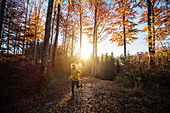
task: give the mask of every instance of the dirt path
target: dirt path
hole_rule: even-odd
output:
[[[10,103],[9,105],[4,106],[4,109],[5,113],[7,112],[14,113],[50,113],[50,112],[55,113],[142,113],[140,112],[146,113],[150,113],[152,112],[157,113],[156,109],[148,109],[147,106],[143,106],[141,102],[131,94],[132,90],[126,88],[122,85],[113,81],[102,80],[95,78],[85,78],[85,77],[81,79],[80,83],[84,84],[83,85],[83,88],[77,89],[75,91],[75,97],[72,97],[71,90],[71,81],[67,81],[63,83],[62,83],[51,92],[47,92],[42,94],[37,94],[33,96],[23,100],[17,100],[17,102]]]
[[[133,113],[140,112],[144,112],[141,106],[137,104],[133,104],[127,92],[122,91],[122,87],[112,81],[101,80],[99,79],[94,78],[90,79],[82,78],[84,79],[80,82],[83,83],[83,88],[81,89],[76,89],[75,93],[75,97],[72,97],[71,95],[71,91],[66,95],[63,98],[60,102],[52,106],[50,106],[52,107],[48,110],[42,112],[48,112],[67,113],[80,113],[85,112],[89,113],[93,112],[98,113],[96,112],[107,113],[119,113],[124,112],[129,113],[127,112]]]

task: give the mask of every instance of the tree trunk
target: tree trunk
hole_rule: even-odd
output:
[[[56,4],[55,4],[54,17],[52,20],[52,25],[51,38],[49,48],[49,58],[52,65],[52,48],[53,50],[52,46],[53,48],[52,44],[53,40],[53,36],[54,32],[53,34],[54,30],[54,22],[56,18]]]
[[[71,51],[71,57],[73,57],[74,49],[74,29],[72,32],[72,38]]]
[[[68,22],[69,12],[68,10],[68,14],[66,20],[66,27],[65,32],[64,45],[64,54],[66,54],[66,49],[67,37],[67,32]]]
[[[152,42],[153,40],[152,44],[152,48],[153,60],[153,65],[156,63],[155,58],[155,18],[153,6],[154,4],[152,6],[152,32],[153,30],[152,34],[153,32],[152,37]]]
[[[148,12],[147,16],[148,18],[148,46],[150,58],[150,65],[153,66],[153,59],[152,46],[152,41],[151,28],[151,1],[149,0],[147,0],[147,4]]]
[[[8,36],[7,41],[7,54],[9,54],[9,33],[10,35],[9,30],[9,25],[8,27],[8,31],[7,38]]]
[[[81,58],[81,53],[82,51],[81,52],[82,48],[82,16],[81,12],[82,14],[81,9],[81,5],[82,5],[80,0],[79,0],[80,6],[79,5],[80,9],[80,56]]]
[[[37,21],[38,17],[37,12],[37,6],[36,8],[35,11],[36,9],[35,22],[35,26],[34,24],[35,30],[34,43],[34,50],[33,57],[36,64],[36,50],[37,46],[36,48],[37,44],[36,46],[37,34],[37,23],[38,19]],[[36,4],[36,3],[35,2],[35,4]]]
[[[64,41],[64,54],[66,54],[66,49],[67,37],[67,23],[66,24],[65,34]],[[68,15],[66,20],[67,21],[68,21]]]
[[[96,66],[95,68],[96,55],[95,57],[96,53],[95,55],[96,51],[95,53],[96,47],[96,34],[95,36],[96,32],[96,27],[97,21],[96,23],[97,12],[97,8],[95,5],[95,12],[94,25],[93,39],[93,50],[92,63],[92,73],[91,71],[92,76],[95,76],[97,74],[95,72],[96,68],[95,70]]]
[[[35,30],[34,43],[34,55],[33,56],[36,63],[36,50],[37,46],[36,48],[37,44],[36,46],[37,34],[37,26],[35,24]]]
[[[3,22],[4,17],[4,13],[6,0],[2,0],[1,4],[0,17],[0,41],[1,39],[1,35]],[[1,45],[0,44],[0,46],[1,46]]]
[[[2,54],[3,52],[3,50],[1,50],[1,45],[3,41],[4,37],[4,31],[2,29],[2,37],[0,41],[0,49]]]
[[[49,0],[47,14],[46,22],[45,27],[45,33],[44,42],[42,54],[42,58],[41,63],[43,75],[46,76],[47,74],[48,59],[48,51],[49,41],[51,26],[51,21],[53,6],[53,0]]]
[[[26,53],[25,48],[26,33],[27,27],[26,28],[27,22],[28,9],[29,0],[27,0],[26,12],[25,17],[25,29],[24,34],[23,45],[23,49],[22,54],[27,54]],[[26,42],[27,44],[27,41]],[[25,52],[25,53],[24,53],[24,52]]]
[[[126,57],[126,34],[125,31],[126,33],[125,28],[125,13],[123,13],[123,27],[124,39],[124,57]]]
[[[97,39],[98,41],[97,32],[97,24],[96,25],[95,29],[96,27],[95,34],[95,77],[97,74],[97,68],[98,70],[97,59],[98,59],[97,56]],[[97,19],[96,21],[95,19],[96,22],[97,23]],[[97,8],[96,7],[96,9],[97,9]],[[97,11],[96,10],[96,12],[97,12]],[[97,17],[97,16],[96,15],[96,17]]]
[[[59,27],[59,21],[60,17],[59,19],[60,15],[60,7],[61,7],[59,3],[58,5],[58,9],[57,22],[56,31],[56,35],[54,43],[54,48],[52,58],[52,65],[54,68],[55,62],[55,60],[57,51],[58,41]]]

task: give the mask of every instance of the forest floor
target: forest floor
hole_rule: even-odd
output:
[[[134,96],[132,89],[128,88],[125,88],[121,83],[117,83],[113,81],[101,80],[101,79],[86,77],[82,77],[81,81],[79,82],[83,84],[83,88],[78,89],[76,88],[74,97],[72,97],[71,90],[71,80],[67,80],[60,82],[59,83],[56,79],[52,79],[48,86],[49,90],[43,91],[42,93],[38,93],[29,97],[12,102],[7,104],[3,106],[4,112],[17,113],[21,112],[22,113],[37,113],[35,112],[44,113],[52,112],[57,113],[83,113],[81,112],[92,113],[90,112],[97,113],[99,112],[104,113],[138,113],[142,112],[147,113],[155,112],[153,113],[159,112],[160,104],[155,104],[154,101],[152,102],[148,100],[150,104],[143,104],[143,101]],[[54,87],[52,88],[50,90],[50,87]],[[165,110],[165,112],[167,111],[169,110]],[[55,83],[58,82],[57,84]]]

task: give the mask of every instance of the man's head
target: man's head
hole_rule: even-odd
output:
[[[76,66],[75,64],[72,64],[72,68],[73,70],[77,67]]]

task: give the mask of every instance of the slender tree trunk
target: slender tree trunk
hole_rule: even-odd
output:
[[[37,44],[36,46],[37,34],[37,26],[35,24],[35,30],[34,43],[34,56],[33,54],[34,58],[34,59],[36,63],[36,52]]]
[[[58,5],[58,9],[57,22],[56,31],[56,35],[54,43],[54,48],[52,58],[53,56],[52,60],[52,64],[53,68],[55,64],[55,60],[57,51],[58,41],[59,27],[59,21],[60,17],[59,19],[60,15],[60,7],[61,7],[59,3]]]
[[[1,50],[1,45],[3,41],[4,37],[4,31],[2,29],[2,37],[0,41],[0,49],[2,54],[3,52],[3,50]]]
[[[52,16],[53,4],[53,0],[49,0],[47,14],[46,22],[45,27],[45,33],[44,42],[42,54],[42,61],[41,59],[42,63],[41,61],[43,75],[46,76],[47,74],[48,59],[48,53],[49,41],[51,26],[51,20]]]
[[[80,6],[79,4],[80,10],[80,56],[81,58],[82,46],[82,12],[81,7],[82,3],[81,5],[81,0],[79,0]]]
[[[66,19],[66,26],[65,33],[64,46],[64,52],[66,55],[66,49],[67,37],[67,31],[68,23],[69,11]]]
[[[147,4],[148,12],[147,16],[148,18],[148,46],[150,58],[150,65],[153,66],[153,60],[152,47],[152,41],[151,28],[151,0],[147,0]]]
[[[0,41],[1,39],[1,35],[3,22],[4,17],[4,13],[6,0],[2,0],[1,4],[0,17]],[[0,44],[0,46],[1,46],[1,45]]]
[[[123,27],[124,39],[124,57],[126,57],[126,37],[125,24],[125,13],[123,13]]]
[[[74,49],[74,29],[72,32],[72,38],[71,51],[71,57],[73,57]]]
[[[52,25],[51,38],[49,48],[49,58],[52,65],[52,48],[53,50],[52,46],[53,48],[52,44],[53,40],[54,28],[54,24],[56,17],[56,3],[55,6],[54,15],[53,13],[54,17],[52,20]]]
[[[98,60],[97,55],[97,39],[98,41],[97,32],[97,17],[98,7],[98,3],[96,1],[96,9],[95,13],[96,11],[95,18],[95,23],[96,21],[95,26],[95,76],[97,76],[98,65],[97,64]]]
[[[97,74],[97,68],[98,70],[97,59],[98,59],[97,56],[97,39],[98,41],[97,32],[97,24],[96,24],[95,37],[95,77]],[[97,9],[97,8],[96,7],[96,9]],[[96,15],[96,17],[97,17],[97,16]],[[97,23],[97,20],[96,21]]]
[[[26,54],[25,45],[26,35],[27,29],[26,24],[27,26],[27,21],[28,9],[29,0],[27,0],[27,3],[25,17],[25,29],[24,34],[23,45],[23,49],[22,54],[25,54]],[[27,41],[26,42],[27,44]],[[24,52],[25,52],[25,53],[24,53]]]
[[[34,24],[35,30],[34,43],[34,51],[33,55],[35,63],[36,63],[36,46],[37,34],[37,18],[38,20],[37,15],[37,6],[36,8],[35,11],[36,9],[35,22],[35,26]],[[35,2],[35,4],[36,4],[36,3]]]
[[[15,55],[16,47],[16,40],[14,40],[14,52],[13,52]]]
[[[8,27],[8,31],[7,38],[8,36],[7,41],[7,54],[9,54],[9,37],[10,39],[9,34],[10,34],[9,31],[9,25]]]
[[[29,26],[31,26],[31,19],[32,9],[33,9],[31,5],[30,9],[31,9],[29,13],[29,17],[28,22]],[[31,44],[28,40],[26,43],[26,49],[25,54],[27,55],[29,51],[28,48],[29,50],[29,45]]]
[[[152,47],[153,61],[153,65],[156,63],[155,58],[155,18],[153,6],[152,4],[152,30],[153,30],[152,34],[153,32],[152,36],[152,40],[153,44],[152,42]]]
[[[93,77],[94,76],[96,75],[95,70],[96,66],[95,68],[95,63],[96,59],[95,61],[96,58],[95,53],[96,47],[95,49],[96,45],[96,34],[95,36],[96,32],[96,27],[97,21],[96,23],[97,13],[97,8],[95,5],[95,12],[94,25],[93,39],[93,50],[92,63],[92,72],[91,72]]]

